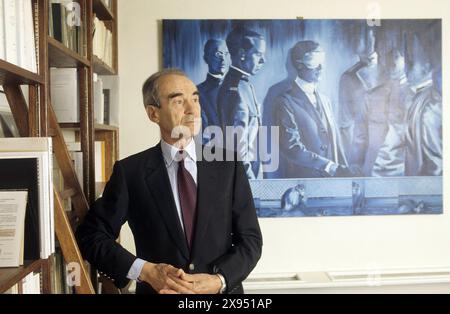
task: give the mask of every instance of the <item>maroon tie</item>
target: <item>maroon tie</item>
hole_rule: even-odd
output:
[[[186,169],[184,163],[184,158],[177,164],[179,165],[178,170],[177,177],[178,191],[185,232],[186,237],[189,249],[191,251],[195,224],[195,217],[197,198],[197,188],[196,184],[191,175]],[[184,153],[180,151],[180,155]]]

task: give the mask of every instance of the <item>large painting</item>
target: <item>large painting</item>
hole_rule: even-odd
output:
[[[443,164],[442,157],[442,28],[440,19],[401,19],[370,22],[363,20],[163,20],[164,68],[181,68],[198,86],[202,111],[202,140],[205,147],[220,146],[236,151],[243,162],[252,190],[259,217],[349,216],[354,215],[442,214],[443,210],[442,185]]]

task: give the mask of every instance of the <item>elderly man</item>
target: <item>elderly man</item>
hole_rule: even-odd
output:
[[[289,91],[282,94],[276,99],[276,118],[280,127],[280,178],[310,178],[336,176],[355,176],[359,174],[349,169],[342,148],[340,137],[332,111],[330,102],[327,97],[318,91],[317,85],[321,77],[325,54],[318,43],[311,41],[300,41],[291,49],[291,59],[298,75]]]
[[[260,104],[257,99],[254,87],[250,82],[250,78],[258,73],[262,68],[265,62],[265,58],[266,44],[263,36],[255,32],[243,27],[238,27],[229,33],[226,40],[231,57],[232,63],[222,85],[219,90],[218,99],[218,109],[220,125],[226,133],[226,127],[235,127],[237,139],[229,137],[226,138],[227,143],[234,143],[234,148],[242,159],[247,175],[249,179],[262,178],[262,169],[257,150],[258,131],[261,124]]]
[[[106,187],[102,198],[97,201],[78,230],[77,237],[83,256],[98,269],[112,278],[118,287],[124,287],[129,280],[137,280],[137,293],[243,293],[242,282],[255,266],[261,255],[262,239],[251,192],[242,163],[235,161],[204,161],[193,139],[200,130],[200,106],[197,88],[183,72],[176,70],[166,70],[152,75],[143,86],[144,103],[149,119],[160,127],[162,140],[159,145],[116,163],[110,180]],[[119,235],[121,227],[125,222],[129,224],[135,238],[137,257],[130,253],[115,241]]]

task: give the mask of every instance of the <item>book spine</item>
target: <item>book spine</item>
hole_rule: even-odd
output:
[[[40,64],[39,61],[39,52],[40,47],[39,40],[40,42],[39,27],[39,8],[38,1],[37,1],[33,3],[34,7],[34,9],[32,8],[33,12],[31,13],[33,16],[33,23],[34,27],[32,31],[32,32],[34,36],[32,40],[33,43],[34,41],[34,53],[32,62],[32,66],[33,72],[38,73]]]
[[[26,25],[25,16],[25,0],[16,0],[16,8],[17,30],[17,35],[16,33],[17,42],[18,58],[17,63],[21,68],[29,69],[29,65],[28,52],[26,48],[26,42],[25,35],[26,37],[25,23]]]
[[[18,51],[17,32],[18,24],[17,26],[16,5],[16,0],[4,0],[4,10],[5,32],[5,44],[6,50],[5,48],[6,61],[13,64],[18,65]]]
[[[0,59],[4,60],[6,59],[5,48],[6,50],[5,43],[5,32],[4,5],[4,0],[0,0]]]
[[[47,183],[48,181],[49,207],[49,227],[50,225],[49,232],[49,242],[50,246],[49,251],[49,256],[55,252],[55,233],[54,216],[55,218],[54,211],[54,204],[53,181],[53,160],[52,156],[53,148],[53,143],[52,138],[48,138],[48,149],[47,153],[48,159],[48,178]]]
[[[53,34],[54,39],[60,42],[62,42],[62,34],[61,15],[61,4],[59,3],[53,3],[51,4],[52,8],[53,26]]]

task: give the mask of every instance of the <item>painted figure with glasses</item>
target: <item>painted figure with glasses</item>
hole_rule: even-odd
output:
[[[287,92],[281,94],[275,101],[276,111],[276,121],[280,128],[280,178],[287,178],[346,177],[357,176],[361,173],[356,169],[347,167],[347,162],[342,150],[342,145],[335,119],[333,115],[331,103],[327,97],[318,91],[318,83],[322,75],[325,58],[325,53],[318,42],[311,41],[300,41],[291,49],[291,60],[298,74],[291,87]]]

